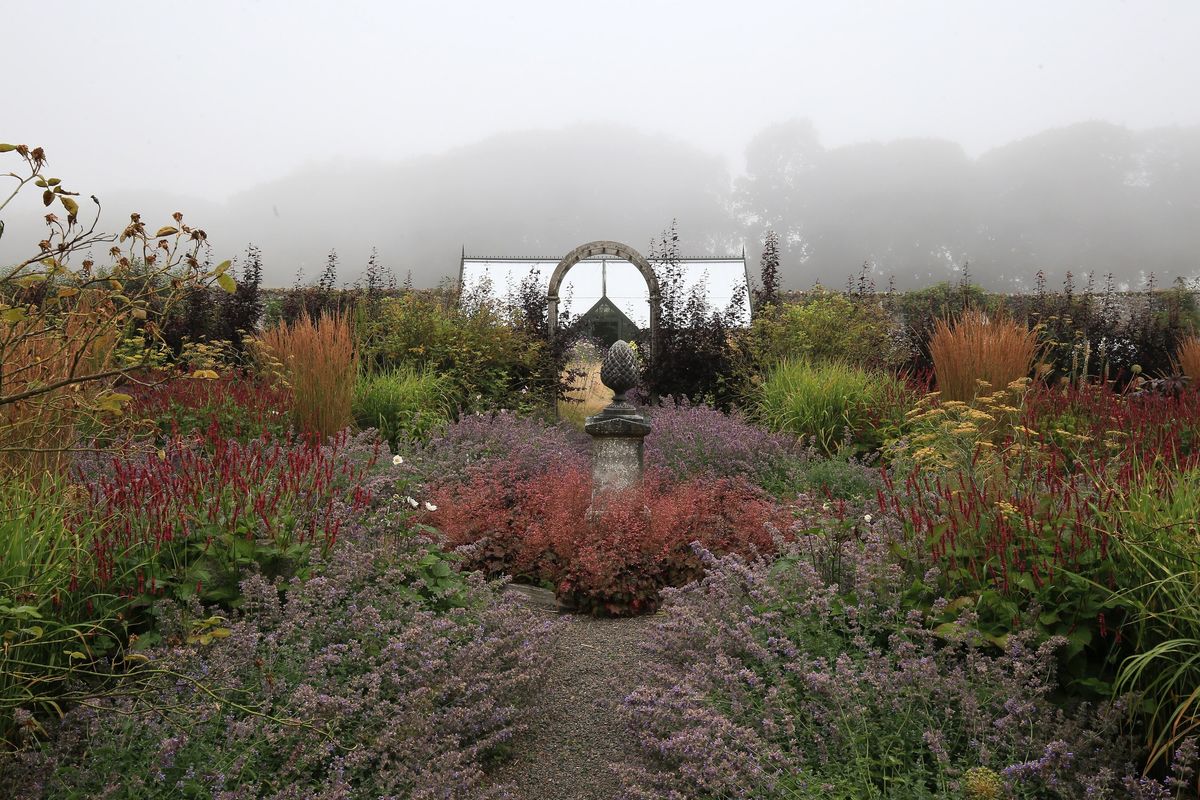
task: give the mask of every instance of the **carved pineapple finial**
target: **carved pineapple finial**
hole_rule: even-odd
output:
[[[610,347],[603,360],[600,375],[601,382],[614,392],[613,405],[623,405],[626,401],[625,396],[627,391],[637,385],[638,379],[638,371],[636,359],[633,349],[628,343],[622,340],[618,340]]]

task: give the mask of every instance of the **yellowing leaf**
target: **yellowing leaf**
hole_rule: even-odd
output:
[[[64,196],[60,196],[60,200],[63,205],[71,216],[76,216],[79,210],[78,203],[70,197]]]
[[[97,400],[97,406],[100,410],[115,414],[119,414],[123,413],[123,406],[133,398],[127,394],[113,392],[105,395]]]
[[[200,379],[215,379],[219,378],[218,373],[210,369],[201,369],[193,372],[190,377]]]
[[[9,152],[16,149],[16,145],[5,143],[0,143],[0,153]]]
[[[172,226],[163,226],[156,232],[155,237],[163,237],[173,235],[178,233],[178,229]]]
[[[213,275],[219,275],[224,274],[231,266],[231,260],[225,260],[218,265],[214,270]]]
[[[24,319],[27,313],[25,307],[11,307],[0,311],[0,320],[8,324],[14,324]]]
[[[220,287],[226,292],[231,294],[236,292],[236,283],[232,277],[226,273],[222,273],[217,276],[217,281]]]

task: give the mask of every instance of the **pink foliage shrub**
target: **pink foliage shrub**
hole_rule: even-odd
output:
[[[435,510],[427,520],[441,530],[453,546],[464,546],[469,565],[491,575],[509,574],[519,579],[552,583],[561,602],[579,609],[612,614],[642,613],[658,608],[660,587],[681,585],[702,575],[702,567],[690,545],[696,541],[715,553],[765,553],[775,549],[771,531],[788,529],[791,514],[758,488],[742,478],[699,477],[675,484],[656,474],[619,498],[593,497],[590,475],[574,463],[539,475],[514,480],[501,463],[486,470],[478,470],[465,482],[430,487]]]

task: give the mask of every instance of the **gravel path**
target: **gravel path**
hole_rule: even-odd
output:
[[[514,800],[614,800],[621,784],[608,765],[636,763],[639,758],[619,717],[620,702],[639,684],[640,648],[652,625],[652,617],[609,619],[564,614],[564,628],[558,636],[530,730],[516,743],[512,759],[497,769],[492,778],[512,788]],[[552,603],[522,587],[515,587],[540,614],[554,614]]]

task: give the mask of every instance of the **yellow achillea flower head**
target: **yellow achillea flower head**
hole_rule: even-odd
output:
[[[1013,516],[1019,514],[1019,510],[1010,502],[1002,500],[996,503],[996,509],[1006,516]]]
[[[969,800],[1001,800],[1004,795],[1004,783],[1000,775],[987,767],[975,767],[970,769],[965,773],[963,783],[965,797]]]

